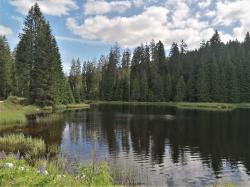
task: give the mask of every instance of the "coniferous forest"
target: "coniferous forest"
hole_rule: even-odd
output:
[[[122,50],[117,44],[113,46],[107,56],[101,56],[99,60],[93,60],[81,62],[79,59],[72,59],[69,75],[64,75],[59,50],[55,38],[52,33],[49,23],[46,21],[36,3],[30,10],[24,22],[23,32],[20,35],[20,41],[15,49],[12,53],[4,36],[0,36],[0,98],[4,99],[11,95],[15,95],[27,98],[30,103],[42,106],[46,106],[58,104],[77,103],[87,100],[130,101],[175,101],[204,102],[226,102],[231,103],[246,102],[250,102],[250,35],[247,33],[243,42],[236,41],[230,41],[226,44],[221,41],[220,36],[216,31],[209,41],[202,41],[199,48],[194,50],[189,50],[184,40],[180,43],[173,43],[168,56],[161,40],[156,43],[153,39],[149,44],[142,44],[131,51],[128,49]]]

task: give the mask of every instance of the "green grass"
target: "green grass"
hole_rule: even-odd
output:
[[[206,102],[202,103],[202,102],[160,102],[133,102],[113,101],[89,101],[90,103],[95,104],[103,104],[122,105],[132,105],[137,106],[141,105],[156,106],[166,106],[175,107],[181,109],[195,109],[200,110],[219,111],[231,111],[236,109],[245,108],[250,108],[250,103],[235,103],[237,104],[231,103],[216,103],[210,102],[212,103]]]
[[[24,155],[22,156],[26,156],[32,159],[35,158],[37,158],[45,155],[46,153],[46,147],[44,141],[41,139],[34,138],[30,137],[26,137],[22,134],[8,134],[10,135],[5,135],[2,137],[0,137],[0,151],[3,151],[9,153],[15,153],[19,151]]]
[[[77,168],[77,173],[74,175],[66,170],[66,164],[62,161],[58,160],[56,161],[48,162],[44,160],[37,161],[34,166],[29,165],[25,160],[18,160],[13,156],[9,156],[1,160],[0,161],[0,165],[3,166],[0,170],[0,186],[87,186],[99,186],[113,186],[111,177],[109,173],[109,168],[106,162],[102,162],[93,166],[94,165],[85,166],[81,166]],[[12,166],[8,167],[9,164],[12,164]],[[43,168],[43,170],[40,169]]]
[[[46,114],[45,116],[37,116],[35,122],[36,120],[36,124],[37,123],[43,124],[43,123],[47,124],[56,122],[62,120],[64,118],[63,113],[48,113],[50,114]]]
[[[12,98],[0,103],[0,123],[1,125],[12,124],[21,124],[26,122],[26,115],[28,114],[35,113],[39,111],[39,108],[35,106],[29,105],[21,105],[19,101],[19,103],[15,102],[17,101],[13,102],[13,100]],[[20,101],[22,100],[20,99],[19,99]]]
[[[41,112],[45,113],[58,112],[66,110],[83,109],[89,108],[91,106],[88,104],[81,103],[79,104],[57,105],[53,108],[49,106],[41,108],[38,107],[33,105],[25,105],[26,101],[24,98],[17,97],[13,96],[12,96],[5,100],[6,101],[0,103],[0,130],[14,126],[22,124],[25,124],[26,120],[26,115]],[[54,115],[55,116],[50,116],[50,119],[58,119],[58,116]],[[45,119],[39,119],[44,121],[49,120],[49,118]]]
[[[78,103],[80,104],[70,104],[66,105],[66,108],[69,109],[86,109],[90,107],[90,105],[88,104],[82,103]]]

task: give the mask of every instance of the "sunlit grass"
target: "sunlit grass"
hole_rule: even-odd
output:
[[[41,123],[39,124],[47,123],[45,124],[52,123],[62,120],[64,116],[63,115],[62,113],[50,113],[52,114],[47,114],[44,116],[37,116],[35,121],[37,122],[35,123]]]
[[[76,168],[77,173],[73,174],[67,170],[67,164],[62,160],[57,160],[50,162],[43,160],[39,160],[32,166],[24,160],[19,160],[14,157],[16,156],[8,156],[5,158],[0,160],[0,165],[5,167],[0,170],[0,174],[1,178],[0,183],[1,186],[87,186],[91,186],[95,187],[104,186],[113,186],[111,177],[109,172],[109,168],[106,162],[97,163],[94,168],[92,165],[86,166],[81,165]]]
[[[54,106],[54,108],[51,106],[40,108],[36,106],[32,105],[25,105],[26,100],[23,98],[12,96],[5,100],[6,101],[0,103],[0,125],[1,125],[0,129],[9,127],[3,125],[11,124],[13,126],[14,126],[18,124],[24,124],[26,121],[26,115],[41,112],[45,113],[58,112],[66,110],[82,109],[86,109],[90,107],[90,106],[91,105],[82,103],[78,104],[58,105]],[[57,120],[61,117],[58,115],[50,115],[49,117],[45,118],[37,118],[42,122],[47,122]]]
[[[0,123],[1,125],[12,124],[21,124],[26,122],[26,115],[29,114],[36,112],[40,110],[35,106],[29,105],[26,106],[21,104],[24,100],[24,98],[14,97],[9,97],[7,100],[1,103],[0,104]]]
[[[110,101],[86,101],[93,104],[104,104],[119,105],[123,105],[142,106],[166,106],[175,107],[181,109],[195,109],[200,110],[219,111],[231,111],[236,109],[245,108],[250,108],[250,103],[222,103],[210,102],[212,103],[206,102],[161,102],[138,102]]]
[[[80,104],[70,104],[66,105],[66,108],[69,109],[86,109],[90,107],[90,105],[88,104],[82,103],[78,103]]]
[[[44,141],[41,139],[34,138],[30,137],[26,137],[22,134],[8,134],[10,135],[5,135],[2,137],[0,137],[0,151],[4,151],[8,153],[15,153],[19,151],[20,151],[24,154],[28,155],[31,157],[38,157],[42,155],[45,155],[46,151],[46,147]]]

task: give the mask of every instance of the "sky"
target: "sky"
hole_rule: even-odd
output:
[[[188,45],[188,49],[194,49],[198,47],[203,40],[209,40],[217,28],[223,42],[235,39],[242,41],[246,33],[250,27],[250,0],[118,0],[114,1],[106,0],[0,0],[0,35],[5,35],[10,45],[11,49],[15,48],[19,40],[18,36],[22,31],[23,23],[29,9],[35,2],[37,2],[51,26],[53,34],[56,38],[60,51],[65,72],[68,72],[72,58],[80,58],[81,60],[94,59],[98,59],[102,54],[107,55],[110,48],[116,41],[122,49],[128,48],[132,49],[142,43],[149,42],[153,39],[156,41],[161,40],[164,44],[167,52],[174,41],[178,43],[184,40]]]

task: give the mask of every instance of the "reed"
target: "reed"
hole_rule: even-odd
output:
[[[10,135],[5,135],[2,137],[0,137],[0,150],[9,153],[14,153],[20,151],[25,155],[29,155],[31,158],[36,157],[40,157],[41,155],[45,155],[46,151],[46,147],[44,141],[41,139],[34,138],[30,137],[26,137],[22,134],[8,134]]]

